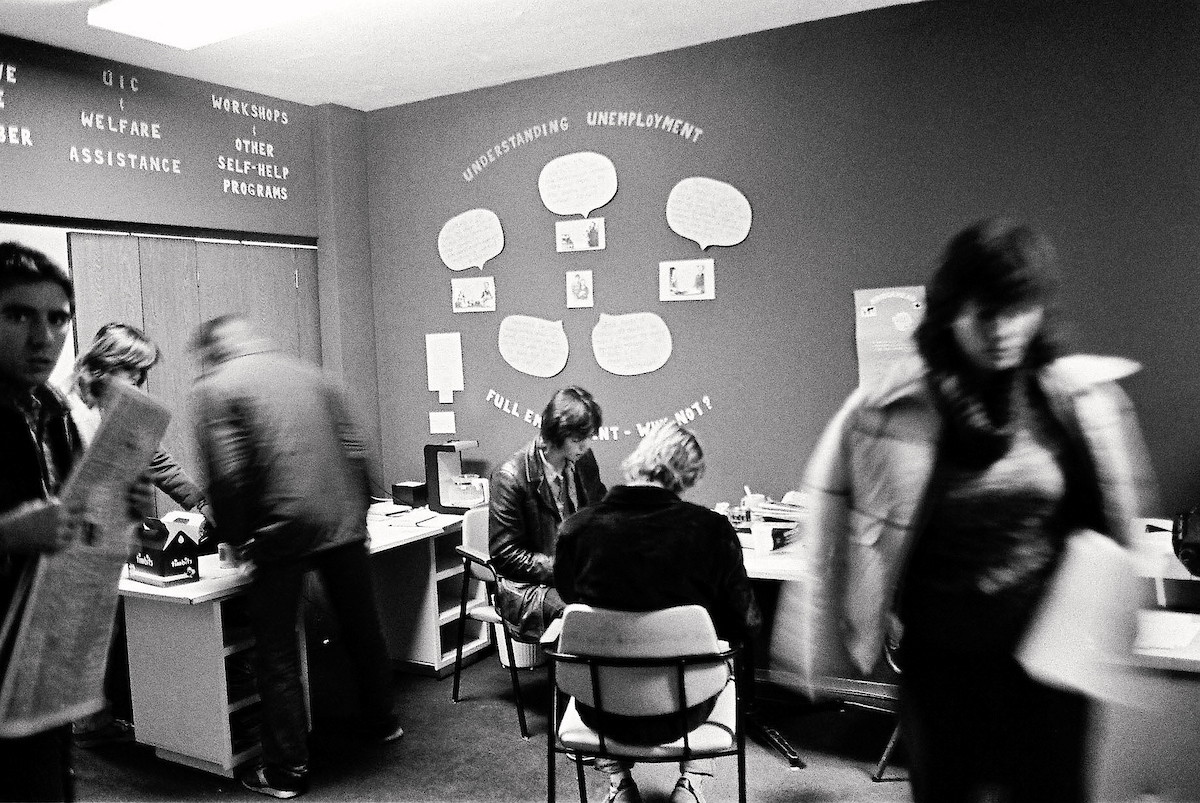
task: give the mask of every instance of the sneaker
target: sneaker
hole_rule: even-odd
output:
[[[609,786],[608,794],[606,799],[606,803],[642,803],[642,799],[638,788],[632,777],[625,777],[618,787]]]
[[[73,732],[73,741],[76,746],[83,749],[90,749],[114,744],[130,742],[135,739],[133,724],[123,719],[113,719],[102,726],[87,730]]]
[[[249,790],[280,799],[290,799],[298,796],[308,791],[307,773],[269,767],[260,764],[249,773],[241,778],[242,785]]]
[[[706,803],[705,799],[700,790],[693,786],[689,779],[682,775],[678,780],[669,798],[669,803]]]
[[[379,740],[384,743],[389,743],[397,740],[404,735],[404,731],[401,725],[397,721],[392,727],[392,728],[379,737]]]

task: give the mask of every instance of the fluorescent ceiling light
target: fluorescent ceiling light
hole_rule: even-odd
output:
[[[315,9],[318,4],[311,0],[109,0],[88,10],[88,25],[156,42],[184,50],[190,50],[260,29],[290,22]]]

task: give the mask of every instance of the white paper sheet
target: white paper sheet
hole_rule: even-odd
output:
[[[429,430],[430,434],[452,434],[456,433],[456,426],[455,413],[452,411],[431,411],[429,414]]]
[[[612,161],[602,154],[584,151],[557,157],[545,165],[539,174],[538,185],[540,196],[547,209],[559,215],[580,215],[586,218],[592,211],[605,205],[615,196],[617,189],[617,174]]]
[[[464,378],[461,341],[461,333],[457,332],[447,333],[426,333],[426,347],[428,390],[439,393],[439,401],[445,403],[453,400],[448,394],[453,391],[462,391],[464,387]]]
[[[649,373],[663,366],[669,358],[672,350],[672,338],[665,321],[655,313],[642,313],[611,315],[602,313],[592,332],[592,342],[594,357],[601,368],[613,374],[629,376]]]
[[[502,356],[509,365],[522,373],[545,378],[557,375],[565,367],[569,353],[569,345],[561,321],[551,321],[530,316],[512,315],[502,321],[498,334],[498,348]]]
[[[671,230],[683,237],[695,241],[703,251],[711,245],[730,246],[740,243],[748,236],[752,222],[752,210],[749,202],[740,190],[730,184],[706,177],[691,177],[678,182],[669,194],[666,210],[667,223]]]

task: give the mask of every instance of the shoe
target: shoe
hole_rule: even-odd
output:
[[[678,780],[669,798],[669,803],[706,803],[705,799],[700,790],[694,787],[688,778],[681,776]]]
[[[307,773],[283,769],[269,768],[265,765],[260,764],[249,773],[241,778],[242,785],[249,790],[280,799],[290,799],[298,796],[308,791]],[[267,778],[269,772],[272,778]]]
[[[606,803],[642,803],[642,799],[638,788],[632,777],[627,777],[623,779],[618,787],[609,786],[608,794],[606,799]]]
[[[113,719],[98,728],[74,732],[73,741],[75,746],[84,749],[90,749],[114,744],[130,742],[135,739],[133,724],[123,719]]]
[[[378,739],[383,743],[389,743],[398,740],[404,735],[404,731],[401,725],[397,721],[394,726]]]

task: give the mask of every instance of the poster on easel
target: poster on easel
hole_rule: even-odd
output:
[[[5,620],[0,627],[0,652],[4,657],[0,682],[0,738],[20,738],[65,724],[101,709],[104,703],[103,683],[116,613],[119,581],[126,562],[132,532],[141,520],[130,516],[128,488],[148,466],[170,420],[169,410],[151,397],[117,382],[107,391],[115,395],[90,446],[71,473],[59,497],[79,534],[70,546],[56,553],[42,556],[27,566]]]
[[[860,387],[880,380],[895,363],[917,352],[914,333],[924,314],[925,306],[925,289],[922,285],[890,288],[862,289],[854,291],[856,341]]]

